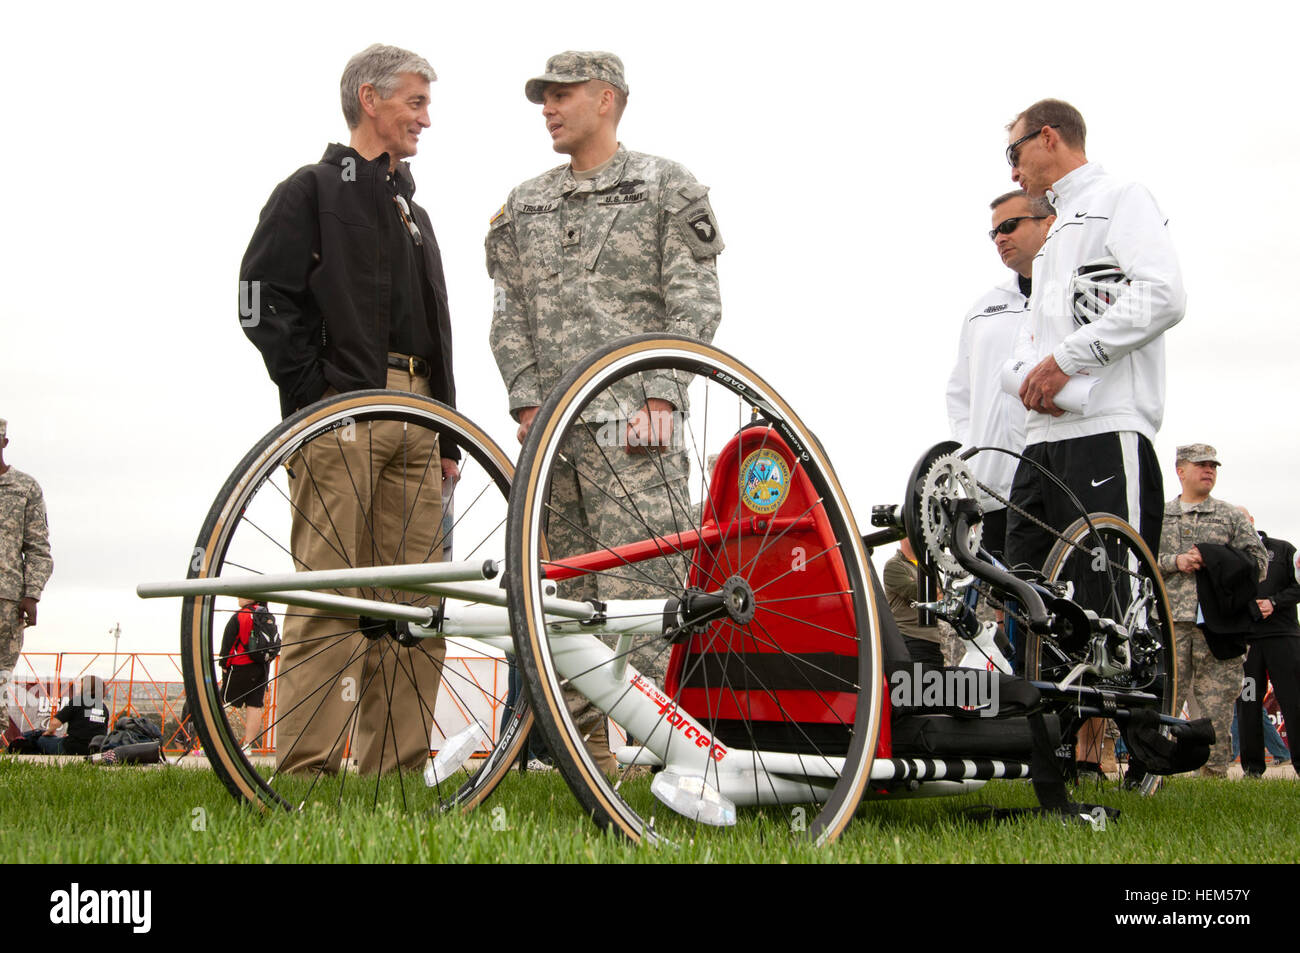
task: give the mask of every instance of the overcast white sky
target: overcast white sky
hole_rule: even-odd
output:
[[[1278,27],[1282,5],[1217,5],[704,3],[640,4],[225,4],[207,9],[174,4],[28,5],[7,9],[0,53],[6,108],[4,161],[9,173],[0,232],[0,416],[10,419],[8,462],[36,476],[46,491],[56,568],[26,650],[112,650],[108,629],[121,622],[123,650],[176,650],[180,601],[142,602],[133,595],[137,582],[182,577],[200,522],[232,466],[278,418],[276,392],[237,323],[236,270],[261,207],[275,184],[346,135],[336,85],[348,56],[376,40],[416,49],[436,66],[432,125],[411,165],[443,250],[453,317],[460,407],[515,453],[503,388],[486,341],[492,297],[481,248],[488,221],[513,185],[560,162],[522,85],[561,49],[612,49],[625,60],[632,98],[619,135],[630,148],[676,158],[707,185],[727,248],[719,262],[725,316],[715,342],[767,376],[823,439],[863,524],[873,503],[898,502],[915,457],[948,434],[943,396],[963,309],[1006,274],[986,236],[989,199],[1010,187],[1003,125],[1027,104],[1049,95],[1073,101],[1089,122],[1088,155],[1113,173],[1146,183],[1169,218],[1190,295],[1186,320],[1168,333],[1168,404],[1157,448],[1173,496],[1173,447],[1199,439],[1217,445],[1224,463],[1216,496],[1251,506],[1262,528],[1297,539],[1296,310],[1290,283],[1300,247],[1293,36]]]

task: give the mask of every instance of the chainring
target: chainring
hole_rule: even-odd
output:
[[[972,471],[960,457],[950,454],[937,457],[926,472],[921,489],[921,527],[927,550],[933,562],[943,571],[954,576],[963,576],[968,573],[951,552],[951,543],[954,526],[949,514],[953,505],[961,499],[978,500],[978,484]],[[977,552],[982,539],[982,521],[971,527],[968,541],[970,552]]]

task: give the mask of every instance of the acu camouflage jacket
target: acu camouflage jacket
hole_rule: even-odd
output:
[[[1169,501],[1164,510],[1158,562],[1170,600],[1175,622],[1195,622],[1198,600],[1194,573],[1178,572],[1174,559],[1199,543],[1225,544],[1248,554],[1258,564],[1259,580],[1264,578],[1268,563],[1268,556],[1254,528],[1242,512],[1232,505],[1210,497],[1183,512],[1179,497]]]
[[[15,601],[30,597],[38,601],[53,569],[43,494],[35,479],[11,466],[0,478],[0,599]]]
[[[508,391],[510,412],[541,404],[548,391],[591,350],[633,333],[668,332],[710,342],[721,317],[715,257],[723,248],[706,190],[681,166],[666,159],[628,151],[621,144],[609,165],[592,179],[578,179],[567,164],[517,186],[492,220],[486,242],[487,268],[496,285],[490,343]],[[680,389],[670,378],[648,383],[646,395],[681,405]]]

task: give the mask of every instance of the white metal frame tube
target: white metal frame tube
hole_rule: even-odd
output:
[[[168,582],[139,584],[137,594],[143,598],[212,595],[249,595],[308,590],[370,587],[393,588],[421,587],[432,583],[480,581],[496,577],[500,565],[491,559],[459,562],[399,565],[383,567],[361,567],[279,574],[253,574],[238,576],[204,577]]]

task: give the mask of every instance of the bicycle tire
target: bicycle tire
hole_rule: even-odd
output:
[[[1070,581],[1076,584],[1075,600],[1104,617],[1121,621],[1140,594],[1131,581],[1138,578],[1150,584],[1150,607],[1137,627],[1130,648],[1132,668],[1128,675],[1107,677],[1083,675],[1083,684],[1095,687],[1148,692],[1156,696],[1155,710],[1164,715],[1174,715],[1177,702],[1177,665],[1172,611],[1156,559],[1138,532],[1127,522],[1111,514],[1093,513],[1070,524],[1049,552],[1042,574],[1051,583]],[[1076,660],[1053,646],[1049,638],[1031,631],[1026,642],[1026,667],[1031,678],[1059,682]],[[1109,558],[1100,560],[1096,551],[1098,534]],[[1143,794],[1154,790],[1154,783],[1143,789]],[[1079,588],[1090,590],[1081,596]]]
[[[455,543],[459,559],[484,546],[502,547],[506,500],[514,470],[508,458],[484,432],[457,411],[426,397],[402,392],[373,390],[348,393],[313,404],[280,423],[258,441],[229,476],[209,511],[196,543],[187,578],[295,571],[290,534],[294,519],[290,474],[304,469],[306,448],[329,448],[329,441],[360,440],[389,424],[400,424],[399,452],[404,454],[429,432],[437,432],[444,456],[452,443],[461,450],[461,477],[448,499],[447,522],[428,532],[428,551],[416,554],[415,502],[441,473],[436,461],[426,463],[415,488],[402,481],[402,558],[391,561],[429,561],[437,547]],[[205,755],[232,795],[260,808],[294,810],[319,801],[351,799],[400,804],[409,810],[429,806],[423,779],[404,767],[349,784],[350,767],[340,763],[347,737],[339,736],[338,773],[320,769],[303,778],[272,769],[243,749],[220,696],[218,669],[223,625],[236,605],[233,597],[187,597],[182,605],[181,650],[185,688]],[[363,658],[378,650],[377,674],[383,674],[384,745],[397,737],[390,707],[401,675],[413,686],[426,739],[432,726],[447,717],[436,708],[439,699],[483,722],[485,710],[495,720],[505,701],[505,686],[476,673],[476,668],[497,668],[495,661],[467,661],[463,669],[432,659],[441,682],[432,702],[420,692],[414,650],[388,635],[370,641]],[[465,772],[438,779],[436,803],[443,808],[470,809],[487,798],[517,758],[533,721],[526,699],[519,700],[490,753]],[[358,617],[353,614],[310,651],[321,655],[361,640]],[[315,490],[328,517],[320,536],[333,535],[348,566],[361,561],[345,542],[319,489]],[[277,698],[287,671],[283,654],[270,673],[267,701]],[[375,485],[371,477],[348,470],[352,488]],[[403,594],[400,600],[418,605],[436,602],[436,597]],[[374,675],[357,690],[356,707],[376,682]],[[269,737],[286,711],[277,706],[277,719],[264,730]],[[287,616],[278,612],[289,649]],[[385,599],[384,590],[367,589],[365,595]],[[300,478],[314,481],[309,464]],[[481,553],[485,558],[501,556],[499,551]]]
[[[819,844],[835,839],[850,821],[868,781],[879,729],[882,683],[878,617],[865,554],[846,498],[819,442],[769,384],[730,355],[692,339],[667,335],[645,335],[620,340],[590,355],[558,383],[534,419],[524,447],[510,508],[506,567],[512,630],[537,717],[558,767],[585,811],[600,826],[634,841],[673,841],[677,816],[657,806],[644,781],[626,767],[607,777],[586,749],[587,733],[565,699],[566,683],[555,667],[541,595],[546,573],[571,566],[579,552],[609,552],[629,542],[625,526],[607,531],[606,525],[634,523],[633,539],[653,539],[658,548],[666,532],[663,497],[655,504],[649,492],[623,486],[629,463],[600,449],[598,434],[622,435],[623,421],[594,423],[618,399],[630,414],[651,387],[676,386],[674,432],[681,436],[686,472],[679,485],[692,486],[715,447],[737,459],[747,432],[752,446],[783,446],[791,451],[790,487],[806,480],[835,541],[823,550],[842,565],[848,592],[794,594],[783,608],[800,613],[797,600],[835,596],[851,606],[845,632],[833,632],[852,669],[852,691],[811,690],[814,683],[800,670],[789,698],[815,696],[811,719],[782,704],[778,677],[763,681],[756,667],[764,648],[795,668],[799,659],[785,649],[795,625],[814,626],[781,610],[760,591],[780,578],[761,568],[776,541],[765,535],[743,564],[739,534],[732,561],[725,542],[713,549],[696,548],[687,565],[674,569],[676,557],[658,556],[568,581],[569,587],[594,584],[603,600],[605,586],[624,587],[628,581],[656,598],[678,595],[687,582],[708,576],[707,558],[728,566],[752,588],[756,607],[752,622],[718,621],[674,650],[675,685],[663,684],[674,706],[695,714],[717,742],[724,727],[742,740],[788,734],[815,756],[831,757],[832,743],[812,738],[809,731],[825,730],[844,757],[843,771],[823,789],[803,791],[825,799],[815,813],[781,793],[774,811]],[[701,478],[699,501],[673,488],[682,470],[668,471],[680,449],[676,445],[650,455],[663,484],[645,481],[652,491],[665,494],[672,523],[681,531],[700,530],[723,496]],[[585,517],[589,539],[565,544],[557,535],[577,536],[552,493],[569,479],[603,497],[603,510],[622,509],[615,519]],[[720,712],[690,712],[690,691],[729,695],[740,714],[724,720]],[[771,809],[745,813],[745,824],[784,823]],[[652,636],[632,641],[646,655],[667,648]],[[764,700],[778,713],[771,718],[752,716]],[[727,670],[745,673],[740,691],[728,681]],[[691,652],[717,652],[711,663]],[[748,431],[745,417],[761,417]],[[709,686],[710,670],[723,673]]]

